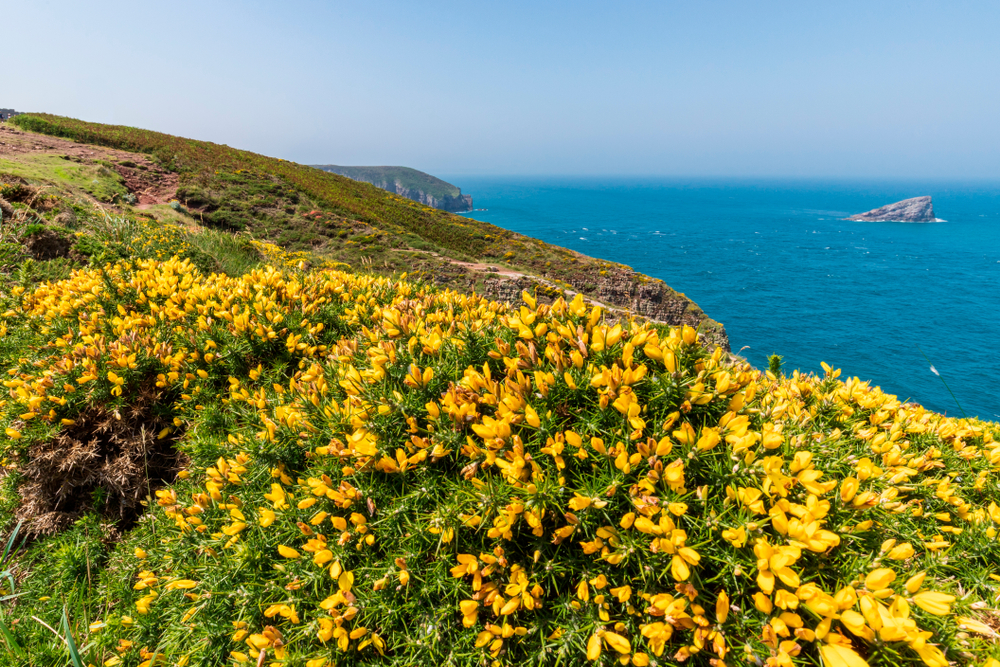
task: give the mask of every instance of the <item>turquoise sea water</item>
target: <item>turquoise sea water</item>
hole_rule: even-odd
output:
[[[871,183],[792,181],[455,177],[448,179],[473,196],[477,211],[466,215],[596,257],[620,262],[662,280],[684,293],[725,326],[733,348],[762,369],[770,353],[783,354],[786,368],[821,373],[821,360],[869,381],[889,392],[951,415],[963,414],[941,380],[945,379],[967,415],[1000,421],[1000,183],[897,182]],[[946,222],[919,224],[851,222],[841,218],[906,198],[933,195],[935,214]]]

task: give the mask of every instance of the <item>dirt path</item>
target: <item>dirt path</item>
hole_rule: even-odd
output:
[[[451,264],[462,267],[475,272],[490,273],[515,278],[522,277],[526,275],[522,273],[488,264],[464,262],[447,257],[431,251],[409,248],[397,250],[401,252],[410,252],[424,254]]]
[[[145,155],[85,144],[66,139],[25,132],[0,122],[0,158],[32,154],[56,155],[76,162],[95,162],[99,160],[110,162],[117,173],[123,178],[125,186],[137,199],[137,208],[143,209],[156,204],[164,204],[175,198],[179,180],[179,175],[163,170]]]

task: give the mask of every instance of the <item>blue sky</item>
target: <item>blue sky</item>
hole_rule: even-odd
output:
[[[307,163],[400,164],[443,174],[548,174],[1000,179],[1000,3],[990,2],[575,2],[241,2],[209,0],[157,3],[50,0],[21,0],[0,12],[0,106],[143,127],[216,142]]]

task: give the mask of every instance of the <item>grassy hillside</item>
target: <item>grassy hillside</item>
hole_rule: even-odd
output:
[[[247,216],[246,230],[289,223],[329,205],[316,228],[361,225],[400,232],[436,218],[479,234],[484,227],[380,194],[337,201],[331,191],[368,187],[320,173],[314,185],[292,184],[297,165],[278,174],[232,164],[207,172],[202,161],[226,156],[272,168],[268,158],[149,133],[30,115],[49,132],[75,132],[139,152],[86,157],[94,179],[54,178],[48,161],[15,155],[0,180],[0,342],[0,665],[330,667],[345,665],[688,665],[1000,667],[1000,424],[939,416],[826,366],[824,376],[763,372],[703,341],[692,326],[668,327],[621,316],[576,297],[521,295],[513,305],[441,287],[431,272],[408,276],[372,264],[369,241],[356,241],[356,256],[334,244],[283,246],[209,222],[219,210]],[[180,201],[136,210],[116,190],[159,168],[213,204]]]
[[[180,182],[176,195],[191,223],[227,232],[244,232],[292,251],[310,250],[329,260],[389,276],[407,271],[461,291],[484,290],[486,281],[504,274],[525,274],[529,284],[546,302],[559,295],[581,293],[597,300],[618,294],[622,303],[609,304],[630,310],[628,295],[654,287],[656,303],[670,303],[673,323],[699,324],[703,332],[726,345],[723,326],[708,317],[695,304],[660,281],[633,272],[628,267],[586,256],[481,222],[433,209],[364,183],[302,165],[218,145],[135,128],[97,124],[45,114],[25,114],[10,121],[20,128],[86,143],[149,155],[158,167],[178,174]]]
[[[97,200],[109,202],[117,200],[125,201],[128,191],[121,179],[104,164],[74,162],[59,155],[38,155],[20,156],[16,159],[9,159],[0,158],[0,173],[17,175],[32,181],[51,181],[69,190],[82,191]]]
[[[42,114],[27,114],[16,118],[11,122],[20,128],[92,144],[148,154],[164,167],[181,174],[180,202],[205,210],[204,221],[211,226],[234,231],[287,227],[295,227],[300,236],[288,240],[300,243],[334,242],[345,228],[349,230],[356,225],[370,225],[374,236],[388,239],[389,235],[414,235],[436,244],[445,250],[481,258],[504,250],[503,244],[493,241],[514,238],[503,230],[480,223],[470,226],[471,221],[418,205],[406,199],[389,195],[374,186],[279,159],[266,157],[220,145],[127,127],[103,125]],[[295,195],[314,198],[315,212],[303,220],[299,198]]]
[[[375,184],[385,183],[390,185],[397,182],[403,187],[411,190],[424,192],[438,199],[446,197],[458,197],[461,193],[460,188],[424,172],[406,167],[355,167],[331,165],[311,165],[316,168],[327,172],[334,173],[353,179]]]

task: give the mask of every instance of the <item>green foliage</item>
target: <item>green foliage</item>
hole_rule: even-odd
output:
[[[210,229],[206,229],[197,234],[193,234],[188,237],[189,243],[199,252],[212,258],[217,270],[229,276],[234,277],[247,273],[261,264],[262,258],[260,251],[254,246],[250,237],[230,234]]]
[[[20,661],[20,664],[27,664],[28,657],[24,650],[17,641],[15,637],[7,625],[0,619],[0,633],[2,633],[4,643],[7,651],[8,657],[12,657],[16,661]]]
[[[76,264],[71,260],[66,258],[59,258],[48,260],[36,260],[29,258],[24,258],[18,263],[15,273],[17,282],[24,285],[49,281],[55,281],[67,278]]]
[[[16,558],[20,549],[23,545],[23,542],[18,543],[18,540],[23,522],[19,521],[16,525],[8,538],[0,559],[0,567],[6,568],[0,571],[0,580],[5,580],[9,585],[9,591],[0,598],[0,603],[9,601],[19,596],[15,591],[16,587],[13,570],[10,565],[12,561]]]
[[[782,369],[783,357],[777,354],[773,354],[768,357],[768,372],[777,377],[782,376]]]
[[[63,611],[61,627],[64,633],[63,638],[66,642],[71,661],[72,667],[85,667],[83,658],[82,658],[74,640],[68,614],[68,609],[64,606]]]
[[[20,579],[15,599],[5,604],[13,605],[0,613],[0,665],[45,667],[65,664],[86,665],[84,655],[89,647],[79,647],[74,639],[87,633],[88,620],[93,612],[98,579],[103,575],[109,551],[104,542],[108,535],[95,516],[83,518],[67,531],[35,545],[17,557],[18,571],[30,570],[31,576]],[[8,539],[8,548],[19,533],[20,523]]]
[[[108,550],[102,541],[107,535],[98,516],[88,515],[75,523],[70,529],[47,540],[42,544],[37,544],[26,554],[25,562],[33,564],[33,575],[25,584],[25,591],[37,597],[49,597],[59,600],[72,599],[81,585],[92,590],[108,556]]]
[[[4,199],[10,202],[21,202],[28,197],[32,193],[31,189],[23,184],[14,182],[15,183],[4,183],[0,184],[0,198]]]
[[[85,257],[94,257],[101,258],[107,247],[104,243],[95,236],[90,234],[86,234],[78,237],[73,247],[74,251]],[[110,259],[121,259],[120,253],[115,252],[115,256]]]
[[[57,235],[63,237],[69,237],[73,235],[72,231],[62,226],[48,223],[42,223],[36,222],[26,226],[23,234],[25,237],[44,232]]]
[[[220,267],[216,257],[197,248],[191,248],[183,253],[181,257],[188,260],[201,272],[205,274],[209,274],[218,272]]]
[[[102,202],[124,202],[129,195],[122,178],[118,173],[104,165],[93,163],[71,161],[57,155],[43,153],[12,156],[0,158],[0,172],[31,181],[47,181],[67,189],[86,194]],[[35,189],[27,185],[10,184],[0,188],[0,196],[11,201],[28,203],[35,195]],[[3,194],[6,186],[8,195]]]
[[[20,242],[0,241],[0,273],[9,271],[23,260],[25,256],[24,249]]]

